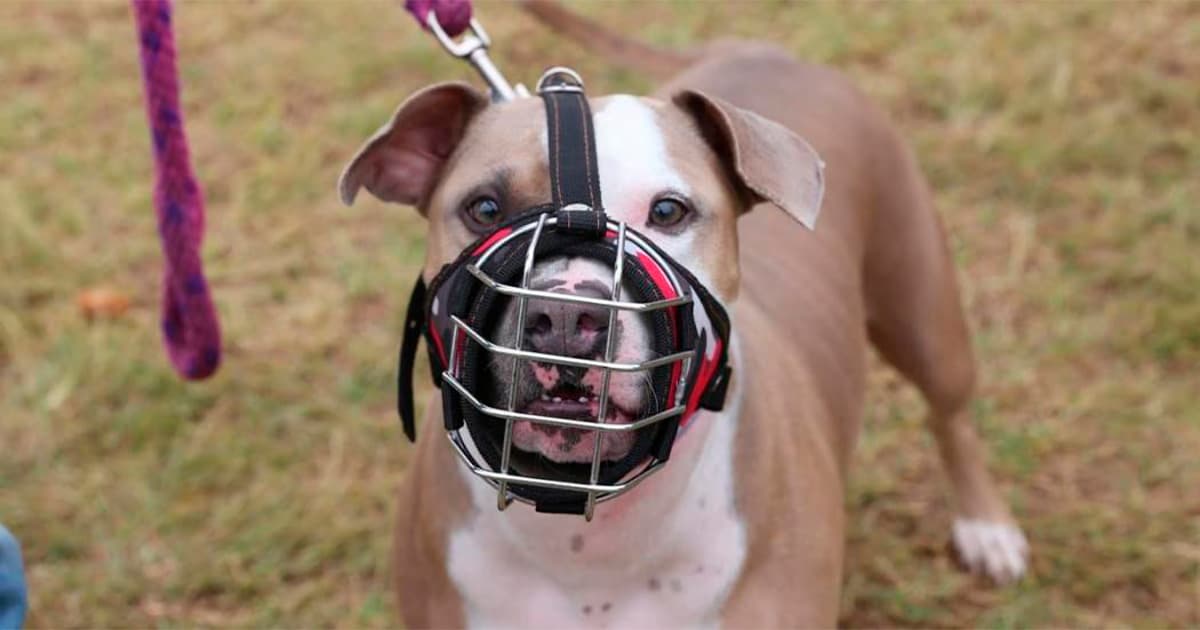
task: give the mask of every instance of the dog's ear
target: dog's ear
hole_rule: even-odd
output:
[[[339,196],[346,205],[352,204],[360,187],[364,187],[380,200],[421,207],[434,188],[443,167],[462,137],[472,117],[488,103],[485,97],[465,83],[454,82],[430,86],[410,96],[397,110],[390,121],[382,127],[367,141],[344,169],[338,183]]]
[[[782,210],[809,229],[813,229],[820,210],[824,187],[823,173],[824,163],[808,143],[784,126],[758,115],[697,91],[687,90],[674,96],[672,101],[692,117],[704,137],[730,171],[744,198],[753,203],[768,202]]]

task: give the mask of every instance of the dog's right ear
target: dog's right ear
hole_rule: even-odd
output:
[[[687,90],[673,96],[673,102],[691,115],[700,133],[726,165],[736,183],[740,184],[743,195],[755,202],[769,202],[809,229],[813,230],[821,207],[824,190],[823,161],[808,143],[786,127],[754,113],[698,91]]]
[[[364,187],[380,200],[416,206],[424,211],[423,205],[432,191],[446,162],[461,139],[470,121],[488,102],[486,97],[465,83],[453,82],[430,86],[410,96],[397,110],[390,121],[377,131],[362,147],[342,172],[338,184],[339,196],[346,205],[352,204],[360,187]]]

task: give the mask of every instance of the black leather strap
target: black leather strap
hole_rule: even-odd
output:
[[[397,411],[401,419],[404,433],[412,443],[416,441],[413,384],[413,368],[419,340],[426,323],[425,313],[426,303],[426,285],[423,279],[419,276],[414,286],[407,309],[401,346],[398,361],[397,386]]]
[[[554,214],[557,220],[556,226],[557,232],[595,237],[603,237],[607,230],[607,220],[604,213],[582,208],[570,207],[558,211]]]
[[[559,209],[576,203],[598,212],[603,212],[591,112],[582,88],[570,81],[566,75],[552,75],[542,86],[540,94],[544,102],[546,112],[551,188],[553,203]]]
[[[727,365],[721,365],[706,388],[699,400],[699,404],[702,408],[713,411],[719,411],[723,410],[729,383],[731,379],[732,372],[732,368]]]

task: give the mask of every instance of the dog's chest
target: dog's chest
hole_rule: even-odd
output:
[[[451,575],[460,591],[469,625],[476,627],[615,627],[716,626],[721,605],[737,577],[741,561],[739,533],[726,524],[704,523],[695,544],[677,546],[665,556],[642,561],[623,559],[618,564],[604,558],[595,558],[595,567],[574,560],[560,570],[548,569],[543,562],[533,562],[503,545],[495,536],[475,535],[455,540]],[[653,556],[654,541],[628,541]],[[559,558],[571,553],[568,541],[559,552]]]
[[[514,505],[502,514],[494,510],[495,492],[471,479],[477,514],[469,525],[451,534],[447,569],[461,596],[469,625],[493,627],[618,627],[717,626],[723,603],[739,577],[746,550],[745,528],[733,505],[732,445],[734,420],[726,415],[707,414],[698,420],[712,423],[709,436],[694,435],[696,452],[689,453],[684,443],[677,444],[675,456],[700,456],[691,478],[670,479],[671,466],[638,488],[608,504],[601,505],[592,524],[578,517],[537,515],[525,505]],[[672,491],[681,498],[668,513],[651,509],[658,496]]]

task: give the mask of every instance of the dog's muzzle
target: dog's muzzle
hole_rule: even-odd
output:
[[[415,438],[411,371],[418,337],[425,334],[435,384],[441,388],[444,423],[452,445],[471,471],[497,488],[500,510],[514,499],[534,504],[538,511],[583,514],[590,520],[595,504],[622,494],[667,464],[674,441],[699,408],[721,410],[730,375],[727,359],[730,325],[725,310],[690,272],[635,229],[607,218],[601,206],[590,113],[577,74],[554,68],[539,81],[538,91],[545,102],[549,128],[560,130],[549,138],[552,203],[531,208],[476,241],[439,272],[427,289],[419,279],[409,306],[400,358],[398,407],[408,438]],[[595,417],[545,415],[517,409],[519,369],[523,364],[600,372]],[[539,304],[557,303],[608,316],[601,357],[527,350],[525,323],[531,300]],[[590,463],[557,463],[535,455],[518,461],[513,446],[514,422],[595,435]],[[606,297],[542,290],[529,286],[537,263],[558,258],[595,260],[612,271],[611,294]],[[626,422],[605,422],[613,411],[609,383],[614,372],[644,374],[648,395],[637,416]],[[649,360],[619,363],[615,358],[618,312],[637,313],[649,329]],[[632,447],[615,461],[602,458],[603,438],[618,433],[633,434]],[[501,318],[512,313],[514,300],[517,319],[513,339],[495,339]],[[498,368],[512,373],[504,388],[489,370]]]

